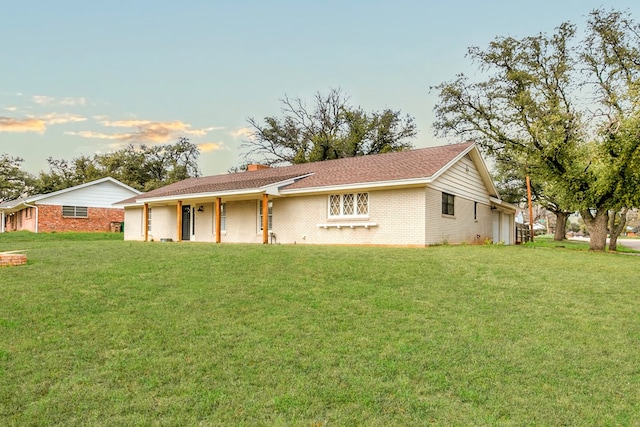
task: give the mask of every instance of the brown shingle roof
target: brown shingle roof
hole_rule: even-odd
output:
[[[472,142],[382,154],[347,158],[251,171],[187,179],[146,193],[120,203],[133,202],[137,199],[160,198],[191,194],[224,192],[256,189],[307,175],[282,189],[284,191],[369,183],[430,178],[471,146]]]

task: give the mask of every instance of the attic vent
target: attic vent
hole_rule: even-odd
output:
[[[249,164],[247,167],[247,171],[254,171],[262,169],[267,169],[271,167],[267,165],[257,164]]]
[[[87,207],[77,206],[63,206],[62,209],[62,213],[63,217],[88,218],[88,209]]]

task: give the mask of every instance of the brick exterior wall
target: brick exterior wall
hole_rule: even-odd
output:
[[[90,232],[106,232],[110,231],[111,222],[124,222],[124,210],[112,208],[88,208],[88,218],[68,218],[62,216],[62,206],[50,205],[39,205],[38,220],[39,224],[38,228],[38,232],[63,232],[67,231]]]

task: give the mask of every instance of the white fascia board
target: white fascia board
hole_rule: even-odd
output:
[[[504,209],[504,210],[509,211],[515,213],[518,209],[516,206],[510,203],[503,201],[502,200],[495,197],[490,196],[489,199],[491,204],[492,204]]]
[[[111,177],[106,177],[100,179],[85,183],[75,186],[60,190],[51,193],[43,194],[27,198],[23,202],[30,203],[40,200],[49,198],[55,196],[88,187],[105,182],[111,182],[129,190],[136,194],[143,194],[139,191]]]
[[[262,194],[264,191],[258,188],[251,188],[253,189],[234,190],[223,192],[194,193],[190,193],[181,195],[174,195],[161,197],[145,198],[136,199],[136,204],[138,205],[146,203],[171,202],[175,202],[183,200],[190,200],[208,198],[213,198],[233,196]]]
[[[298,180],[315,174],[313,173],[309,173],[297,177],[285,180],[264,186],[259,188],[266,194],[271,195],[277,196],[281,194],[281,188],[292,184]]]
[[[471,144],[469,147],[460,153],[454,158],[441,168],[434,174],[431,176],[433,182],[438,178],[452,166],[460,160],[475,148],[475,144]]]
[[[328,186],[304,188],[300,189],[281,190],[281,195],[293,195],[302,194],[323,192],[323,193],[336,191],[338,192],[362,189],[376,189],[388,187],[411,186],[424,186],[434,181],[431,177],[426,178],[408,179],[401,180],[367,182]]]
[[[22,199],[17,203],[13,205],[9,205],[1,206],[0,209],[1,211],[10,213],[19,211],[25,208],[26,207],[26,203],[30,203],[31,199]]]
[[[474,143],[473,147],[476,149],[470,154],[472,160],[476,163],[479,172],[483,180],[487,186],[487,190],[489,190],[491,195],[495,196],[499,200],[500,196],[494,181],[489,172],[489,170],[483,157],[477,148]]]
[[[461,159],[468,154],[470,155],[471,159],[476,165],[477,169],[491,196],[495,196],[499,198],[499,195],[485,162],[475,143],[473,143],[466,149],[449,162],[433,175],[433,180],[435,180]]]

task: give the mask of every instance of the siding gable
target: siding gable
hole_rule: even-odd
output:
[[[485,203],[489,203],[489,194],[477,168],[470,156],[466,155],[453,165],[435,181],[429,187],[442,192],[446,192],[451,194],[471,200]]]
[[[113,204],[129,197],[135,194],[121,186],[109,181],[105,181],[97,184],[77,189],[60,194],[38,200],[37,204],[56,205],[60,205],[83,206],[105,208],[114,208]]]

